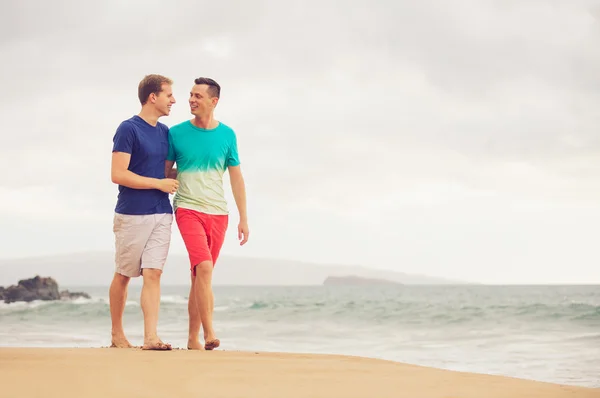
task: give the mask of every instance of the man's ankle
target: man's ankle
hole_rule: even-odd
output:
[[[124,337],[125,335],[125,334],[122,328],[120,329],[112,329],[111,331],[111,335],[114,337]]]
[[[144,335],[144,341],[147,342],[157,341],[160,340],[157,334],[155,333],[152,334]]]

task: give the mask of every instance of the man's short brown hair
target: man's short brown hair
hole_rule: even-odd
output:
[[[157,95],[162,91],[162,85],[165,84],[171,85],[173,84],[172,80],[164,76],[156,74],[149,74],[144,77],[140,82],[138,88],[138,97],[142,105],[146,104],[148,99],[149,95],[153,93]]]
[[[204,77],[200,77],[195,79],[195,84],[198,85],[207,85],[209,86],[207,90],[208,94],[212,97],[215,97],[220,98],[220,94],[221,88],[219,84],[214,80],[210,78]]]

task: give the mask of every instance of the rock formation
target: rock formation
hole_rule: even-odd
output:
[[[89,294],[82,292],[70,292],[67,290],[60,292],[56,281],[51,278],[45,278],[38,276],[33,277],[35,278],[20,280],[17,285],[13,285],[6,288],[0,287],[0,298],[6,303],[21,301],[29,302],[37,300],[42,300],[46,301],[50,300],[71,299],[79,297],[90,298]]]

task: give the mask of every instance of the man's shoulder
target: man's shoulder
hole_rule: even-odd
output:
[[[226,131],[232,133],[234,133],[234,129],[230,126],[229,125],[224,123],[221,121],[219,121],[219,129],[223,130],[221,131]]]
[[[134,117],[131,117],[120,122],[116,130],[116,134],[122,134],[127,133],[127,134],[136,132],[137,128]]]
[[[130,128],[135,126],[135,121],[134,117],[130,117],[130,118],[125,119],[120,122],[119,127],[130,127]]]
[[[157,122],[157,126],[161,129],[160,130],[165,137],[169,134],[170,130],[170,128],[165,124],[161,122]]]
[[[127,119],[123,120],[120,124],[118,128],[121,129],[125,129],[133,131],[138,132],[150,129],[155,129],[149,125],[137,115],[133,115],[133,116]],[[165,124],[157,121],[157,127],[158,127],[165,131],[169,130],[168,126]]]
[[[175,134],[181,131],[183,131],[189,129],[189,120],[186,120],[169,127],[169,133],[171,134]]]
[[[235,138],[236,135],[234,129],[228,125],[222,122],[219,122],[219,126],[218,128],[221,133],[227,138]]]

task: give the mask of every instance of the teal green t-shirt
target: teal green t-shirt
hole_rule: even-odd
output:
[[[209,214],[228,214],[228,208],[223,189],[223,175],[229,166],[236,166],[240,164],[235,133],[231,128],[220,122],[215,129],[203,129],[195,126],[189,120],[169,128],[169,149],[167,159],[175,162],[178,171],[177,178],[179,182],[179,187],[174,197],[173,206],[175,210],[180,207],[194,210]]]

